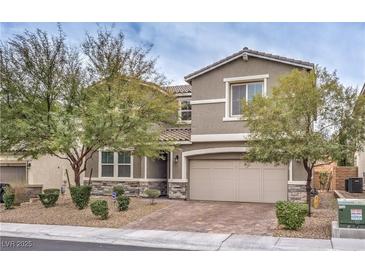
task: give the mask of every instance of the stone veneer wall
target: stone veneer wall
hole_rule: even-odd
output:
[[[188,195],[188,182],[169,182],[168,185],[168,197],[172,199],[187,199]],[[291,201],[302,202],[306,202],[306,187],[305,185],[293,184],[288,184],[288,200]]]
[[[187,199],[188,195],[188,182],[168,182],[168,197],[172,199]]]
[[[114,186],[123,186],[126,195],[131,196],[138,196],[145,197],[144,192],[147,189],[157,189],[161,191],[161,196],[167,196],[167,181],[121,181],[123,182],[117,181],[113,181],[93,180],[91,181],[92,191],[92,195],[112,195],[112,190]]]
[[[294,184],[288,184],[288,201],[301,202],[306,202],[306,185]]]

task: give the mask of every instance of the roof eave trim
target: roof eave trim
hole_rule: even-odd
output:
[[[199,76],[217,68],[223,65],[242,57],[243,54],[247,54],[247,55],[263,59],[271,60],[272,61],[291,65],[308,69],[314,69],[314,65],[311,66],[283,60],[281,60],[274,58],[269,57],[255,54],[246,52],[243,52],[238,55],[224,61],[223,62],[194,74],[189,75],[184,77],[185,81],[189,83],[189,81],[190,81],[198,76]]]

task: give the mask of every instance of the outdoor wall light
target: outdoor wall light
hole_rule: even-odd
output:
[[[175,157],[175,162],[177,163],[179,160],[179,156],[177,154]]]

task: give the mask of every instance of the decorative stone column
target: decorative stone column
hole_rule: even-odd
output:
[[[298,184],[290,183],[288,185],[288,201],[301,202],[306,202],[306,185],[302,183]]]
[[[168,197],[172,199],[187,199],[188,195],[187,191],[188,189],[188,182],[186,181],[169,181],[168,184]]]

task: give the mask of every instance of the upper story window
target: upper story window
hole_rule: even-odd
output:
[[[132,176],[132,157],[130,151],[116,152],[105,151],[101,151],[101,161],[100,165],[101,171],[101,177],[110,177],[131,178]]]
[[[262,96],[263,94],[263,89],[264,83],[262,82],[254,82],[250,83],[231,84],[231,96],[230,94],[231,102],[231,116],[240,116],[242,113],[243,102],[248,102],[252,101],[255,96],[258,95]]]
[[[191,122],[191,118],[192,114],[191,107],[190,99],[183,99],[185,100],[181,100],[180,103],[179,118],[181,122]]]

